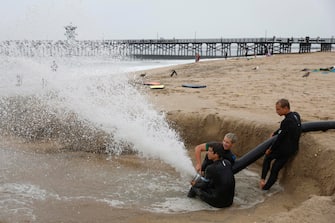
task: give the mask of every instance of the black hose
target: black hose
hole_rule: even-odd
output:
[[[245,168],[249,165],[256,161],[263,156],[265,152],[270,146],[277,137],[276,135],[260,144],[235,161],[234,165],[233,166],[233,170],[234,174],[238,173],[240,171]],[[335,121],[318,121],[316,122],[306,122],[301,124],[302,132],[317,131],[326,131],[330,129],[335,129]]]

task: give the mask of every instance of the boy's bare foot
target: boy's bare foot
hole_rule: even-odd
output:
[[[261,190],[262,188],[263,190],[263,188],[265,185],[265,180],[263,179],[262,178],[259,184]]]

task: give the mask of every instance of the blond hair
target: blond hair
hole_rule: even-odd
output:
[[[233,144],[236,143],[238,138],[237,137],[234,133],[228,133],[224,136],[230,139]]]

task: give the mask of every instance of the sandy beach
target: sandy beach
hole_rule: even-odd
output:
[[[326,120],[335,120],[335,93],[334,89],[335,79],[335,72],[325,72],[317,69],[335,66],[335,52],[330,52],[319,53],[279,55],[264,57],[236,58],[225,60],[200,60],[200,62],[151,70],[146,71],[146,77],[140,77],[140,73],[131,74],[139,81],[157,81],[165,85],[164,89],[157,90],[150,89],[146,86],[140,86],[143,91],[147,92],[153,104],[160,110],[167,113],[167,118],[180,133],[186,144],[191,157],[194,157],[193,151],[194,145],[211,140],[221,140],[223,135],[228,132],[235,132],[240,139],[234,149],[236,155],[241,156],[268,138],[272,131],[276,130],[282,118],[275,113],[275,102],[280,98],[288,98],[291,104],[291,110],[299,112],[303,122]],[[146,214],[136,217],[137,222],[284,222],[332,222],[335,217],[335,168],[334,129],[326,132],[313,132],[303,133],[300,142],[300,150],[296,157],[281,171],[279,183],[283,186],[284,191],[270,197],[260,204],[252,208],[243,210],[236,210],[228,208],[217,211],[203,211],[174,215]],[[198,89],[182,87],[182,84],[200,84],[208,87]],[[304,77],[306,70],[310,70],[309,77]],[[172,77],[170,75],[173,69],[178,73]],[[261,159],[256,162],[256,168],[262,163]],[[251,188],[259,185],[250,185]]]

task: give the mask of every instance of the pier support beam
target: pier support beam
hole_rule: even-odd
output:
[[[330,53],[332,46],[332,44],[330,43],[321,43],[321,51],[324,52],[329,51]]]
[[[311,52],[311,43],[300,43],[299,46],[299,53],[307,53]]]

